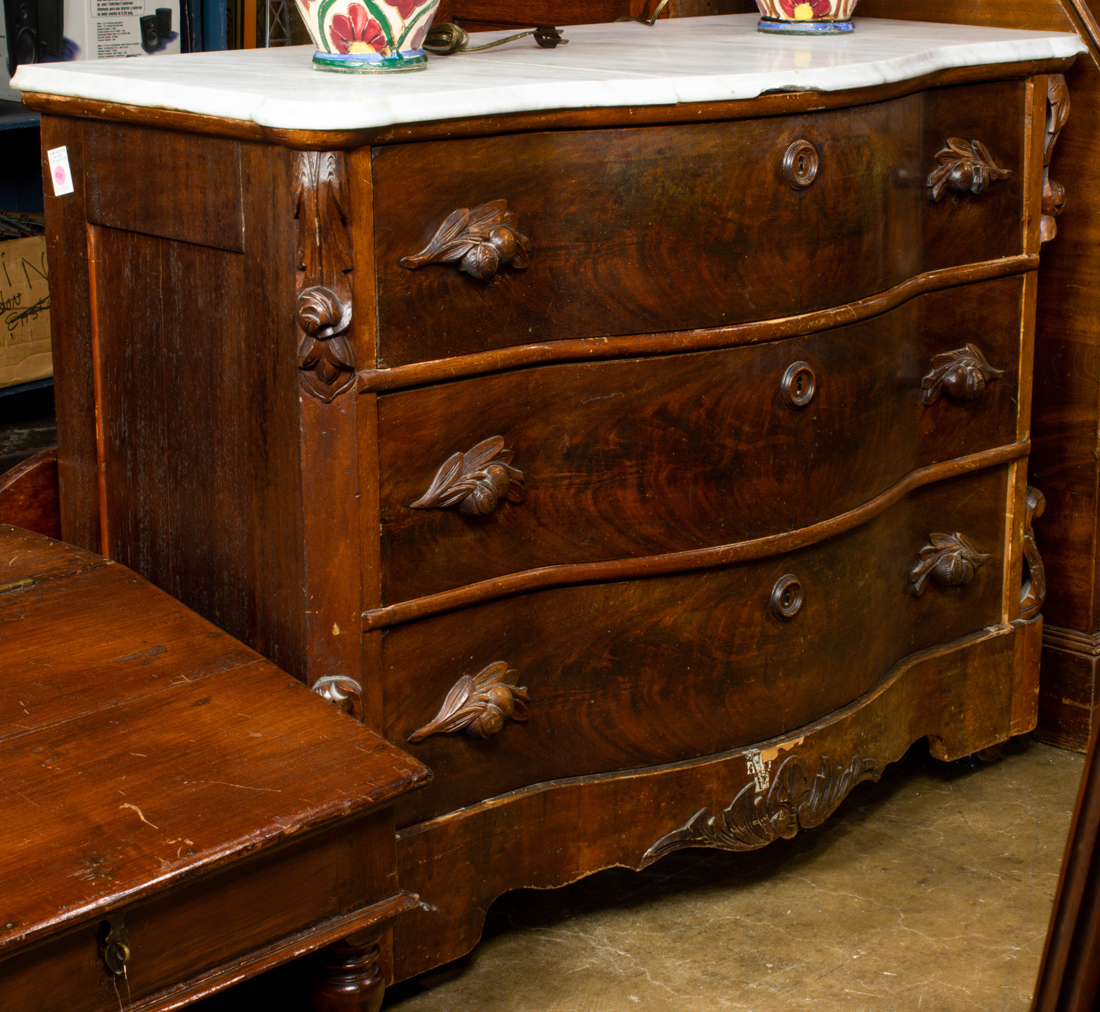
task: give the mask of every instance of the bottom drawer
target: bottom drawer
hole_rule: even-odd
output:
[[[911,653],[1001,622],[1008,464],[919,489],[863,526],[815,545],[754,562],[664,577],[546,590],[504,599],[390,629],[382,635],[387,736],[434,770],[434,782],[396,805],[397,825],[404,827],[498,794],[551,779],[635,768],[703,756],[783,735],[835,711],[870,689],[892,665]],[[941,586],[928,572],[917,595],[912,577],[932,534],[961,534],[985,558],[965,585]],[[485,707],[461,708],[466,677],[502,712],[513,697],[506,684],[527,689],[512,719]],[[482,739],[454,726],[473,716],[481,721]],[[944,570],[958,552],[944,544]]]

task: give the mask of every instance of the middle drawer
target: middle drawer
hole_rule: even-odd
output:
[[[643,556],[722,545],[805,527],[863,504],[919,467],[1016,440],[1022,279],[1014,277],[924,295],[882,316],[809,337],[703,353],[530,368],[378,397],[383,604],[389,604],[540,566]],[[512,456],[497,454],[472,467],[469,452],[494,436]],[[463,469],[486,476],[463,479]]]

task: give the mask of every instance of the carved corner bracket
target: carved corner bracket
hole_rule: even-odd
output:
[[[497,199],[471,209],[461,208],[451,213],[439,227],[426,247],[419,252],[401,259],[400,264],[410,271],[431,263],[457,263],[457,269],[481,280],[490,280],[502,266],[509,265],[517,269],[525,269],[530,263],[529,247],[531,241],[519,231],[517,215],[507,210],[507,200]]]
[[[1049,169],[1052,153],[1061,131],[1067,121],[1070,109],[1070,98],[1064,75],[1054,73],[1047,78],[1047,110],[1046,133],[1044,144],[1044,160],[1042,198],[1042,212],[1040,222],[1040,242],[1047,242],[1057,234],[1057,225],[1054,218],[1062,212],[1065,201],[1065,188],[1050,178]]]
[[[1029,486],[1026,493],[1026,516],[1023,537],[1023,548],[1025,572],[1021,590],[1021,618],[1030,619],[1039,613],[1045,600],[1046,592],[1045,567],[1037,547],[1032,522],[1043,515],[1046,505],[1045,495],[1036,488]]]
[[[956,587],[968,584],[972,581],[978,569],[993,556],[980,552],[961,533],[950,534],[934,533],[929,535],[929,544],[920,550],[919,561],[910,573],[910,592],[915,596],[922,596],[930,579],[944,587]]]
[[[361,721],[364,717],[364,706],[363,689],[359,682],[349,676],[339,675],[329,675],[321,678],[312,686],[312,690],[339,709]]]
[[[327,403],[354,385],[356,376],[354,352],[346,336],[353,315],[349,273],[352,269],[351,248],[345,227],[349,207],[345,177],[345,155],[341,152],[302,151],[297,153],[296,207],[295,216],[298,221],[296,320],[304,335],[299,347],[298,365],[301,384],[305,391]]]
[[[437,472],[425,494],[409,506],[415,509],[445,508],[457,504],[459,511],[466,516],[486,516],[492,513],[504,499],[521,503],[525,497],[524,478],[522,472],[511,466],[513,451],[505,449],[503,437],[495,436],[483,441],[465,453],[457,452],[447,459]]]
[[[857,783],[866,780],[879,780],[882,767],[872,759],[855,756],[843,770],[839,763],[827,756],[821,758],[819,770],[812,777],[802,757],[792,755],[781,766],[768,787],[762,790],[759,775],[736,795],[728,807],[716,814],[707,808],[700,809],[681,827],[658,839],[643,855],[643,863],[649,863],[675,850],[688,847],[709,847],[733,851],[757,850],[779,838],[791,839],[801,830],[821,825],[836,809]]]
[[[935,403],[943,391],[957,399],[976,400],[984,390],[988,382],[1002,377],[1006,371],[991,365],[976,345],[968,343],[965,347],[937,354],[931,360],[931,372],[922,379],[923,405],[929,406]]]
[[[968,141],[958,138],[947,138],[944,147],[935,156],[938,167],[929,175],[926,185],[932,188],[932,201],[939,201],[946,190],[955,193],[971,192],[976,195],[985,191],[992,182],[1010,178],[1013,172],[999,167],[984,144],[976,140]]]
[[[408,736],[407,742],[418,743],[433,734],[455,732],[463,730],[471,737],[488,738],[502,729],[506,720],[510,718],[517,721],[527,721],[526,703],[528,699],[527,689],[513,684],[505,679],[513,679],[519,672],[508,668],[507,662],[499,661],[491,664],[474,676],[464,676],[451,688],[434,719]]]

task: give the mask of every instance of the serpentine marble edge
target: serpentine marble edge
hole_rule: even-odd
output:
[[[320,73],[311,67],[312,46],[20,66],[12,84],[18,90],[180,111],[254,122],[268,128],[324,130],[360,129],[464,117],[555,109],[648,105],[752,98],[772,89],[838,91],[900,81],[952,67],[1070,57],[1086,49],[1075,34],[856,18],[856,31],[850,36],[820,38],[776,37],[756,33],[757,14],[663,20],[651,27],[630,23],[567,27],[568,45],[544,51],[527,40],[482,53],[431,58],[427,72],[413,75],[355,77]],[[506,33],[486,33],[486,40]]]

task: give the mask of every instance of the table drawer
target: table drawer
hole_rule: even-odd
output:
[[[562,777],[634,768],[706,755],[782,735],[827,715],[865,693],[902,657],[1001,621],[1007,465],[921,489],[862,527],[820,544],[747,564],[641,581],[589,585],[532,593],[393,628],[382,637],[387,738],[406,747],[435,772],[433,784],[398,803],[397,820],[402,827],[522,786]],[[987,557],[967,584],[947,588],[931,581],[917,597],[912,577],[931,534],[959,533]],[[460,728],[424,734],[451,694],[452,709],[461,705],[462,676],[486,680],[480,691],[504,713],[511,695],[493,680],[525,689],[528,700],[515,705],[527,722],[505,719],[494,728],[494,713],[480,705],[470,711],[489,737],[474,738]],[[792,618],[780,618],[795,593],[779,583],[789,573],[801,584],[802,605]]]
[[[379,363],[391,366],[509,346],[571,338],[687,330],[778,317],[844,304],[883,290],[925,271],[1022,253],[1024,83],[1004,82],[934,91],[878,104],[793,117],[610,130],[566,131],[397,145],[375,149],[372,161]],[[529,267],[518,269],[523,253],[485,281],[457,269],[466,226],[451,214],[492,204],[503,200],[519,234],[529,239]],[[992,182],[984,193],[931,197],[928,179],[949,137],[981,141],[1010,178]],[[496,220],[495,253],[482,244],[468,265],[484,271],[516,251],[508,220],[488,218],[482,233]],[[796,142],[809,142],[817,154],[817,175],[806,185],[813,157]]]
[[[804,527],[866,503],[918,467],[1015,441],[1022,280],[1009,278],[922,296],[880,317],[811,337],[705,353],[532,368],[382,396],[378,399],[384,603],[389,604],[540,566],[652,555],[728,544]],[[438,494],[423,507],[434,477],[459,450],[463,454],[497,435],[523,478],[524,501],[511,503],[502,487],[488,515],[469,515],[478,494],[458,503]],[[973,401],[943,391],[931,404],[935,356],[954,351],[964,358],[970,343],[1002,374],[988,382]],[[495,493],[486,493],[479,505],[488,510]]]

